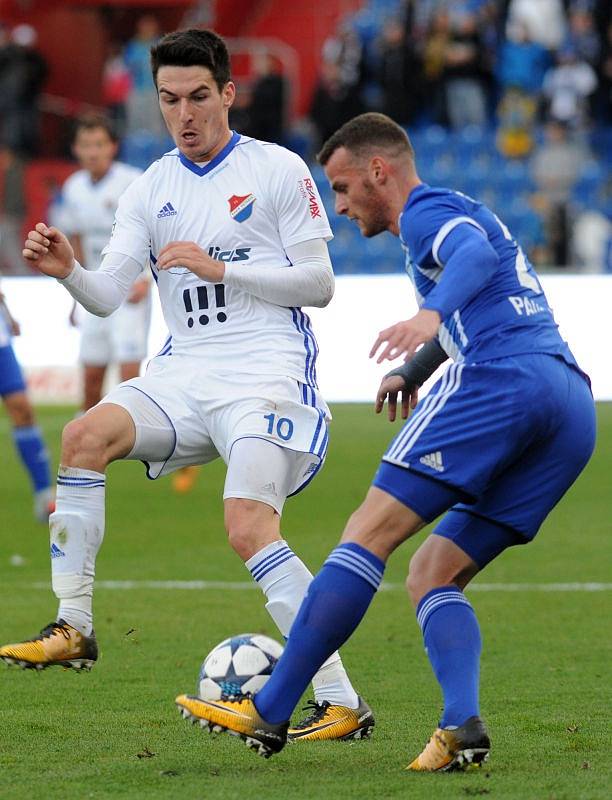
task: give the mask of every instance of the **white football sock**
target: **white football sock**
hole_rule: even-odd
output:
[[[57,480],[56,511],[49,517],[53,592],[60,601],[57,618],[62,619],[86,635],[90,635],[93,627],[92,600],[95,569],[95,560],[104,536],[105,508],[105,476],[94,471],[60,465]]]
[[[283,539],[269,544],[244,563],[267,597],[266,609],[286,639],[312,578],[312,574]],[[357,708],[359,701],[342,663],[339,653],[335,651],[327,660],[312,679],[316,702],[327,701],[331,704]]]

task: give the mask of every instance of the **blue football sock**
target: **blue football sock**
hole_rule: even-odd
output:
[[[460,726],[470,717],[479,715],[479,664],[481,649],[481,640],[479,626],[474,610],[462,592],[456,586],[444,586],[432,590],[422,598],[417,608],[417,619],[422,631],[426,651],[436,677],[443,691],[444,710],[439,727]]]
[[[17,427],[13,429],[13,439],[22,461],[30,476],[35,492],[51,487],[49,457],[38,426],[29,426],[27,427]]]
[[[286,647],[269,680],[256,696],[255,703],[259,713],[268,722],[275,723],[287,721],[310,681],[324,661],[348,639],[364,615],[381,581],[385,565],[379,558],[356,543],[346,543],[340,545],[331,553],[318,574],[314,577],[290,631]]]

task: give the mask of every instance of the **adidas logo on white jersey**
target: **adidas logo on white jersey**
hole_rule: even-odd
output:
[[[172,216],[177,215],[178,212],[176,211],[170,202],[168,202],[161,208],[157,215],[158,219]]]
[[[418,460],[423,464],[438,472],[444,471],[444,467],[442,459],[442,455],[440,451],[437,451],[423,456]]]

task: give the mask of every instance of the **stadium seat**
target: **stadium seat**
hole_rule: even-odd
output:
[[[120,159],[125,162],[141,169],[147,169],[149,165],[170,149],[174,148],[173,142],[166,137],[158,137],[146,130],[140,130],[126,136],[122,143],[120,155]]]

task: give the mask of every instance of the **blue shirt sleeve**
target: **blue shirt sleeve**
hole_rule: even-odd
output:
[[[436,250],[437,261],[443,268],[439,282],[427,296],[422,308],[438,311],[443,319],[465,306],[493,276],[499,265],[499,258],[482,230],[465,221],[452,228]]]

